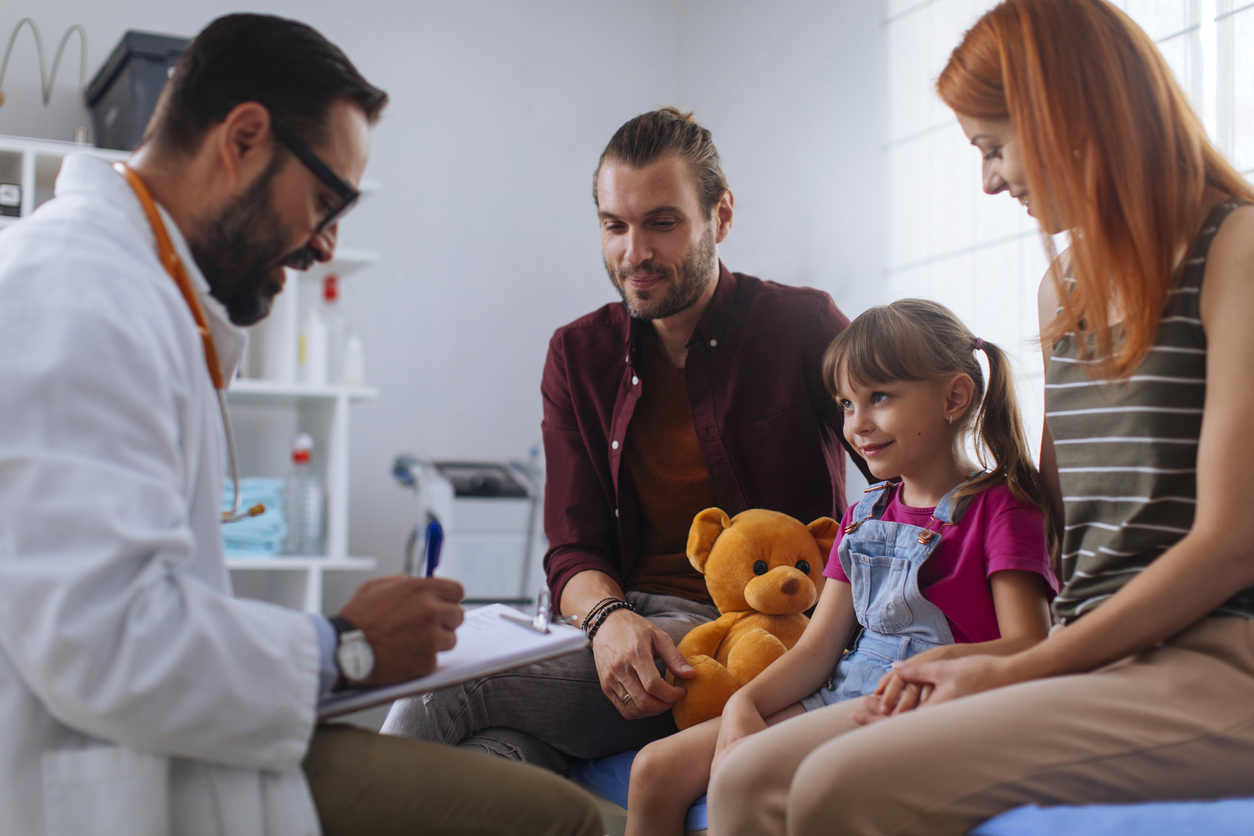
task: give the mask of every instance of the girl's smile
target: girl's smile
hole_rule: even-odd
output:
[[[903,495],[911,498],[909,504],[925,507],[964,479],[969,467],[956,447],[956,440],[962,435],[963,417],[970,402],[970,377],[959,375],[952,379],[937,381],[897,381],[860,385],[843,378],[838,383],[837,402],[843,413],[843,430],[846,440],[864,457],[872,474],[879,480],[902,478],[906,483]],[[966,383],[956,384],[966,394],[954,399],[954,385],[960,378]]]

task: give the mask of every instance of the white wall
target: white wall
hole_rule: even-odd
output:
[[[603,271],[589,181],[600,150],[622,121],[665,103],[692,109],[715,134],[737,202],[736,226],[722,253],[730,268],[777,280],[826,288],[850,316],[882,299],[884,180],[881,146],[881,30],[877,4],[866,0],[763,2],[692,0],[381,2],[257,0],[252,9],[297,17],[317,27],[343,48],[370,80],[388,90],[393,100],[376,132],[368,175],[384,187],[345,222],[341,240],[382,251],[382,263],[344,281],[345,306],[362,333],[370,378],[384,394],[354,411],[351,552],[380,558],[384,570],[395,570],[411,520],[411,497],[388,476],[392,456],[402,450],[432,457],[521,458],[540,435],[539,377],[552,329],[616,297]],[[8,0],[0,17],[0,39],[23,14],[37,19],[49,56],[69,23],[85,24],[91,40],[89,79],[127,28],[190,35],[235,6],[221,0],[157,4],[126,0]],[[78,53],[62,67],[50,109],[38,105],[38,69],[28,32],[15,50],[3,90],[10,101],[0,108],[0,133],[68,139],[86,118],[75,92]],[[328,584],[328,605],[338,606],[361,577]]]

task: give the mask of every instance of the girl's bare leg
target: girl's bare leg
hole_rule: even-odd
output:
[[[688,808],[704,794],[709,781],[710,767],[717,743],[721,718],[716,718],[649,744],[639,752],[632,766],[630,781],[626,836],[683,836]]]
[[[705,793],[709,783],[711,764],[717,744],[721,718],[714,719],[649,744],[638,754],[632,765],[630,781],[626,836],[683,836],[688,809]],[[805,712],[799,704],[795,704],[766,719],[768,726]]]

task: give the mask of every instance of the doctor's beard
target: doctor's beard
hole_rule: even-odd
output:
[[[231,321],[238,326],[251,326],[268,315],[273,299],[284,287],[270,276],[285,261],[301,269],[307,268],[313,259],[300,258],[303,251],[292,253],[284,251],[283,242],[289,239],[272,202],[274,177],[286,159],[285,155],[277,154],[258,180],[215,217],[203,223],[194,239],[188,242],[192,254],[210,287],[211,293],[226,309]]]

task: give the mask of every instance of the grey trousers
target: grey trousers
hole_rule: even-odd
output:
[[[394,703],[382,732],[483,751],[566,773],[572,759],[604,757],[640,747],[677,731],[670,712],[644,719],[626,720],[602,692],[591,649]],[[630,592],[626,595],[639,613],[669,635],[676,644],[693,628],[718,617],[717,608],[672,596]]]

